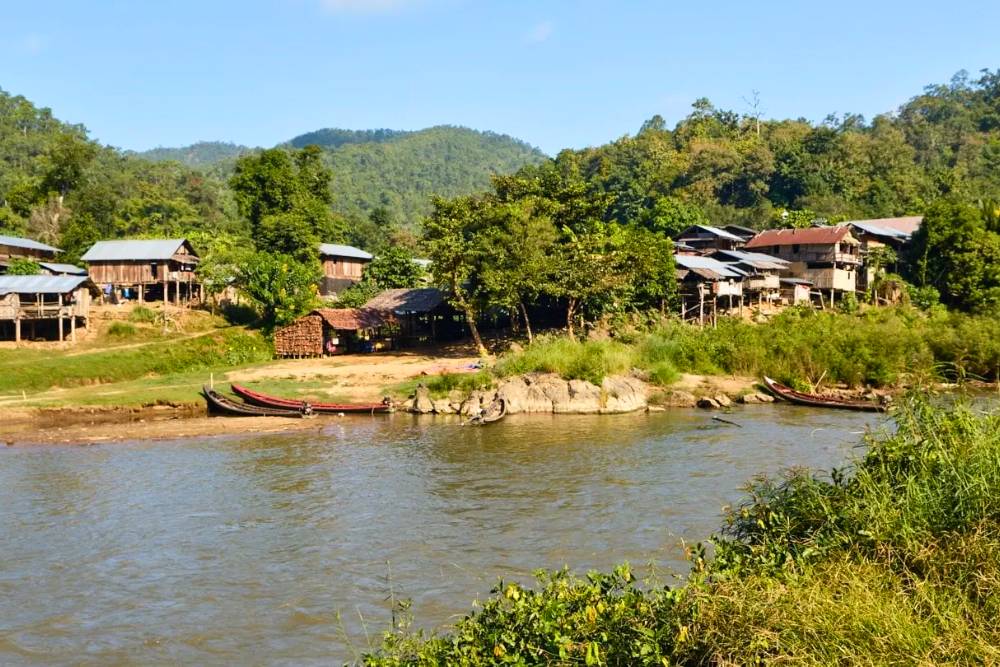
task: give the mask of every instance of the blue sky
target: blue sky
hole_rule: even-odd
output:
[[[552,154],[560,148],[596,145],[637,130],[642,121],[659,112],[671,124],[688,113],[692,100],[705,95],[720,107],[742,111],[756,89],[766,116],[821,119],[831,112],[858,112],[868,117],[897,107],[930,83],[947,82],[956,71],[1000,67],[1000,2],[800,2],[647,2],[416,0],[172,0],[168,2],[54,1],[5,3],[0,22],[0,87],[52,109],[59,118],[85,124],[99,141],[130,149],[183,145],[200,140],[224,140],[253,145],[271,145],[320,127],[416,129],[437,124],[455,124],[512,134]]]

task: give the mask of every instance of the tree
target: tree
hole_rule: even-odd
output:
[[[976,311],[988,310],[1000,304],[1000,235],[988,230],[981,211],[977,207],[952,200],[938,200],[926,210],[922,224],[912,238],[908,254],[907,270],[910,279],[920,287],[933,287],[939,291],[943,304],[963,310]]]
[[[482,203],[479,199],[471,197],[448,199],[433,197],[433,211],[424,224],[424,239],[431,261],[433,279],[448,295],[449,301],[464,314],[479,355],[485,356],[487,352],[480,335],[476,322],[479,311],[478,296],[472,280],[479,266],[482,248],[478,245],[476,235]]]
[[[362,277],[362,282],[369,282],[381,289],[410,288],[416,287],[425,274],[424,269],[414,261],[412,254],[404,248],[398,247],[388,247],[365,266]]]
[[[12,275],[40,275],[42,272],[42,267],[36,262],[29,259],[19,258],[13,258],[9,263],[7,270],[7,274]]]
[[[257,305],[261,313],[261,322],[265,329],[271,329],[275,326],[287,324],[317,304],[316,284],[320,277],[319,264],[304,264],[290,256],[257,251],[243,258],[236,267],[235,285]]]

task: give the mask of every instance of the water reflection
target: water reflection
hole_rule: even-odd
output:
[[[0,663],[227,662],[327,663],[353,658],[352,650],[387,627],[389,593],[413,599],[416,616],[435,626],[467,611],[474,596],[486,594],[498,577],[528,580],[537,567],[608,568],[623,560],[684,571],[683,543],[703,540],[719,525],[720,507],[739,498],[738,488],[753,475],[797,465],[826,468],[844,463],[865,427],[880,422],[878,416],[756,405],[733,413],[740,428],[713,422],[707,414],[689,411],[619,416],[515,416],[486,428],[460,427],[457,420],[414,419],[406,415],[318,422],[315,430],[305,433],[45,449],[8,449],[0,452],[0,538],[5,550],[0,565]]]

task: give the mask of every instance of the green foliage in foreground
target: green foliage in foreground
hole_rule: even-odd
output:
[[[53,387],[71,387],[132,380],[154,375],[237,366],[271,359],[273,351],[269,343],[259,335],[235,327],[179,341],[167,341],[122,349],[108,348],[97,352],[70,355],[39,351],[15,350],[0,353],[0,393],[43,390]],[[121,323],[122,328],[117,335],[129,335],[124,329],[134,325]]]
[[[645,372],[654,383],[666,386],[677,379],[677,373],[767,375],[793,385],[840,381],[852,385],[888,386],[936,379],[997,378],[1000,367],[1000,323],[994,318],[943,312],[924,313],[908,307],[871,309],[859,314],[826,313],[809,310],[788,310],[765,324],[754,325],[731,319],[721,319],[717,328],[703,328],[671,321],[649,332],[626,334],[612,340],[575,342],[562,338],[540,340],[519,353],[503,356],[494,368],[499,377],[536,371],[556,373],[567,379],[584,379],[598,384],[606,375],[626,373],[634,369]]]
[[[685,585],[674,589],[655,582],[638,585],[627,564],[608,574],[538,573],[538,589],[500,582],[479,611],[460,621],[448,635],[430,636],[408,633],[405,622],[385,635],[381,650],[363,658],[367,665],[671,665],[792,663],[797,664],[987,664],[1000,659],[1000,531],[1000,415],[981,415],[965,404],[948,410],[914,399],[901,406],[896,435],[868,436],[869,452],[849,470],[836,470],[828,477],[796,470],[780,480],[759,479],[748,486],[746,502],[728,512],[722,534],[713,538],[715,557],[709,559],[700,545],[691,550],[693,568]]]

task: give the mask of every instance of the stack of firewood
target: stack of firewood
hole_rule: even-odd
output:
[[[314,357],[323,355],[323,325],[321,316],[312,314],[303,317],[285,327],[276,330],[274,336],[275,352],[278,357]]]

